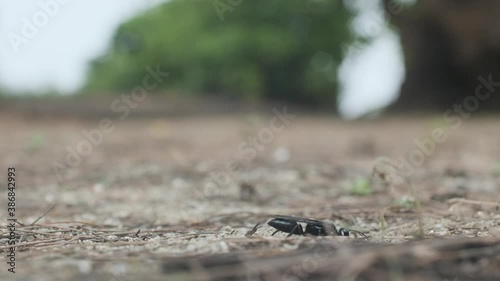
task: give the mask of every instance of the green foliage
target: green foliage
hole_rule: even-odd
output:
[[[189,0],[171,0],[121,25],[116,32],[110,49],[106,54],[92,62],[84,91],[129,90],[142,83],[146,66],[160,65],[162,70],[170,73],[168,80],[159,86],[163,89],[171,89],[194,93],[214,93],[254,99],[259,98],[284,99],[314,103],[335,103],[337,86],[336,71],[343,55],[341,46],[351,43],[353,38],[349,29],[352,13],[344,7],[341,0],[308,1],[298,0],[243,0],[236,6],[216,11],[215,3],[238,3],[237,1]]]
[[[393,203],[395,207],[402,208],[402,209],[411,210],[417,207],[417,200],[414,198],[410,196],[404,196],[400,198],[395,200]]]
[[[368,180],[364,178],[359,178],[354,181],[349,189],[349,191],[351,195],[360,196],[367,196],[372,194],[373,190]]]
[[[496,162],[493,168],[493,174],[496,175],[500,175],[500,161],[498,162]]]
[[[40,132],[34,132],[30,137],[28,143],[27,150],[29,153],[33,153],[43,149],[45,147],[46,143],[46,139],[44,134]]]

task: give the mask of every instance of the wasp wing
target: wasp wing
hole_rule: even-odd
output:
[[[323,222],[318,220],[305,218],[301,217],[291,216],[275,215],[274,218],[286,219],[287,220],[305,223],[319,226],[323,226],[324,224]]]

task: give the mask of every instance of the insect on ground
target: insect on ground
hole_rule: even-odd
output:
[[[364,233],[344,228],[337,228],[333,222],[326,220],[318,220],[299,217],[277,215],[266,223],[277,230],[273,232],[272,236],[278,232],[283,232],[288,233],[288,237],[295,235],[331,236],[350,236],[351,232],[359,234],[365,238],[367,238]],[[259,221],[246,235],[252,235],[261,226]],[[305,223],[305,230],[301,224],[300,223]]]

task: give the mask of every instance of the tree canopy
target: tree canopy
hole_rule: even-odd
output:
[[[308,1],[296,0],[171,0],[144,13],[122,24],[115,33],[110,47],[106,54],[92,61],[84,91],[128,90],[140,83],[145,74],[145,67],[160,65],[162,70],[170,72],[169,80],[160,86],[164,89],[172,89],[195,94],[219,94],[247,98],[261,98],[289,100],[313,103],[336,103],[337,67],[343,56],[342,47],[353,41],[349,25],[353,15],[340,0]]]

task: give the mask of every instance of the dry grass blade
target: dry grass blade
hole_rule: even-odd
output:
[[[34,225],[41,219],[45,216],[55,207],[55,203],[53,204],[39,217],[28,226],[32,226]]]

